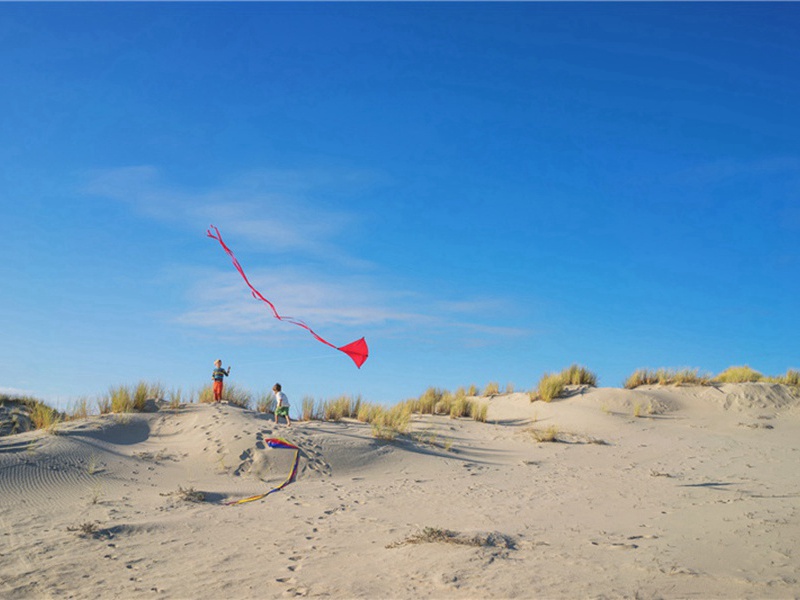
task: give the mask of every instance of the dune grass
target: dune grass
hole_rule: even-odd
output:
[[[43,429],[54,433],[57,426],[62,420],[62,416],[58,411],[41,401],[37,401],[32,408],[30,414],[30,418],[34,429]]]
[[[564,380],[565,385],[587,385],[592,387],[596,387],[598,379],[595,373],[584,367],[573,363],[571,366],[563,370],[560,374]]]
[[[391,440],[395,439],[399,434],[406,433],[410,425],[410,412],[407,407],[402,404],[398,404],[388,409],[380,408],[372,413],[369,423],[373,437],[380,439]]]
[[[249,408],[253,398],[252,392],[234,383],[227,383],[223,385],[222,399],[228,403],[245,409]],[[213,384],[207,384],[199,391],[198,399],[200,403],[214,403]]]
[[[714,382],[725,383],[736,383],[757,382],[765,378],[761,373],[753,369],[747,365],[741,366],[731,366],[714,377]]]
[[[626,389],[632,389],[644,385],[709,385],[711,382],[711,376],[707,374],[700,374],[699,368],[686,368],[678,369],[670,368],[648,369],[638,369],[627,378],[623,384]]]
[[[596,374],[584,367],[576,364],[573,364],[558,373],[544,373],[537,385],[535,391],[531,393],[531,401],[540,400],[545,402],[549,402],[556,398],[560,397],[564,392],[567,385],[581,385],[596,386],[598,380]]]
[[[483,396],[491,396],[499,394],[500,386],[499,382],[489,382],[484,389]]]
[[[549,402],[558,397],[562,394],[566,386],[564,378],[558,373],[544,373],[537,385],[536,394],[536,399],[546,402]]]

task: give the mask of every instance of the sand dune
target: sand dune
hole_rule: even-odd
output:
[[[441,417],[415,417],[412,434],[391,442],[372,439],[368,426],[353,422],[316,422],[277,427],[263,416],[231,406],[194,405],[150,414],[107,415],[61,426],[57,435],[34,431],[0,439],[0,598],[247,598],[303,595],[378,598],[576,597],[793,598],[800,596],[800,398],[787,387],[767,384],[738,384],[719,387],[574,388],[564,400],[530,403],[525,393],[491,397],[487,424]],[[228,507],[224,502],[260,493],[280,484],[290,471],[294,452],[265,445],[270,437],[283,437],[301,448],[298,477],[283,490],[256,502]],[[553,437],[553,442],[537,442],[531,429]],[[190,491],[203,493],[203,501],[193,502]]]

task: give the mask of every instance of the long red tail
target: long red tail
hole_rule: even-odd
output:
[[[250,289],[252,296],[268,305],[276,319],[293,324],[306,330],[319,341],[346,354],[351,358],[359,369],[367,359],[369,355],[367,343],[363,337],[355,341],[340,347],[334,345],[320,336],[301,320],[282,316],[278,313],[274,305],[266,298],[251,284],[239,262],[230,248],[225,244],[219,231],[215,226],[211,225],[207,232],[207,236],[218,241],[221,246],[231,259],[234,266]]]

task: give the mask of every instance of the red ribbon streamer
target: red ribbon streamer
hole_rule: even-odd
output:
[[[363,337],[355,341],[340,347],[337,347],[320,336],[307,325],[303,322],[294,318],[281,316],[277,311],[274,305],[267,299],[251,284],[239,262],[232,251],[223,241],[220,232],[215,226],[211,225],[207,232],[207,236],[218,241],[224,250],[230,257],[234,266],[249,287],[254,298],[263,302],[269,306],[273,314],[276,319],[296,325],[305,329],[314,337],[321,342],[348,355],[354,362],[359,369],[369,356],[368,345]]]

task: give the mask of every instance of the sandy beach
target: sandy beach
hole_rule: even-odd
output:
[[[415,415],[411,432],[392,441],[373,439],[369,426],[356,422],[304,422],[278,426],[261,414],[228,405],[191,405],[149,413],[98,416],[61,425],[56,434],[39,431],[0,437],[0,596],[6,598],[251,598],[303,596],[350,598],[795,598],[800,597],[800,397],[783,385],[755,383],[694,387],[574,388],[565,399],[533,403],[522,393],[490,397],[487,422]],[[230,506],[225,502],[265,492],[283,482],[292,468],[294,452],[266,445],[269,438],[282,438],[300,447],[298,476],[283,489],[258,501]]]

